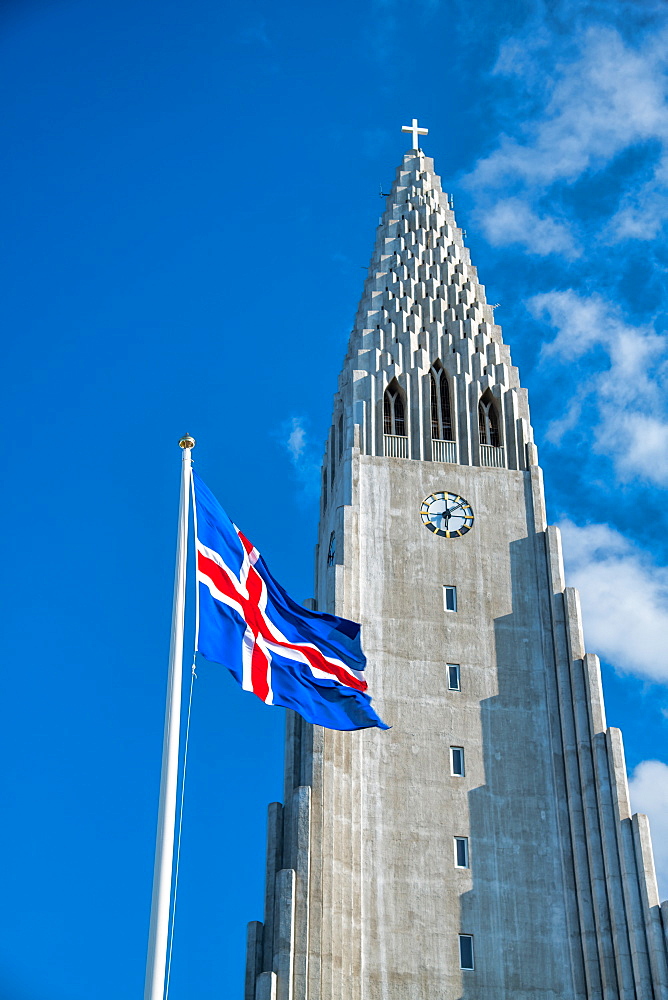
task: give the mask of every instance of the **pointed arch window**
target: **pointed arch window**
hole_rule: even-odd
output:
[[[446,375],[441,363],[437,361],[432,367],[430,373],[431,413],[431,434],[433,440],[445,440],[450,441],[455,440],[453,436],[449,390]]]
[[[488,391],[483,396],[480,401],[478,409],[480,444],[495,447],[500,447],[499,425],[497,411],[492,395]]]
[[[406,436],[406,424],[404,403],[397,381],[393,380],[385,391],[384,398],[384,434],[389,435]]]

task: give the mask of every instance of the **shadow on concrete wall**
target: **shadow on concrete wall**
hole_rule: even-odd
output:
[[[469,792],[471,891],[460,896],[460,931],[474,935],[475,971],[463,971],[461,1000],[534,1000],[538,997],[567,1000],[574,995],[568,954],[567,896],[564,885],[562,834],[566,801],[549,612],[547,574],[541,572],[542,536],[536,537],[530,527],[529,537],[511,543],[512,613],[495,620],[495,643],[499,692],[481,703],[485,784]],[[565,853],[570,860],[570,840]]]

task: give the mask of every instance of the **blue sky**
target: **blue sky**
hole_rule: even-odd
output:
[[[662,2],[494,2],[369,0],[332,5],[150,1],[8,0],[0,14],[0,126],[4,149],[3,422],[8,474],[2,494],[5,626],[0,701],[2,903],[0,907],[0,1000],[110,1000],[141,993],[146,944],[171,598],[180,434],[195,434],[197,469],[297,599],[310,597],[317,510],[317,470],[336,383],[382,203],[407,143],[399,128],[416,115],[431,131],[424,144],[455,201],[456,213],[529,393],[552,521],[563,524],[569,580],[581,588],[588,648],[602,655],[609,723],[623,727],[635,806],[650,813],[663,890],[668,895],[668,656],[665,639],[668,622],[666,288],[668,197],[668,18]],[[281,796],[282,714],[239,692],[222,669],[203,664],[196,685],[172,997],[241,996],[245,921],[261,917],[266,804]]]

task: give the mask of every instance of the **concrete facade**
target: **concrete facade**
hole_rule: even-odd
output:
[[[558,530],[546,525],[542,483],[525,394],[431,161],[416,149],[405,155],[386,205],[339,384],[325,456],[316,573],[317,607],[362,622],[369,688],[378,712],[393,729],[340,733],[311,726],[288,711],[284,802],[269,807],[265,916],[249,925],[246,1000],[668,1000],[667,904],[659,905],[647,818],[630,813],[621,733],[606,727],[598,660],[584,649],[577,591],[565,587]],[[445,538],[426,529],[419,514],[422,500],[439,490],[466,497],[476,515],[472,529],[460,538]],[[453,428],[448,440],[432,439],[431,367],[437,362],[448,383]],[[383,398],[388,386],[404,405],[403,434],[385,434]],[[480,444],[478,404],[491,398],[499,426],[496,444]],[[460,934],[473,937],[473,969],[461,969]],[[457,611],[445,610],[445,586],[456,587]],[[463,775],[453,774],[453,748],[463,749]],[[460,690],[450,689],[448,665],[459,665]],[[457,865],[457,837],[467,845],[467,866]]]

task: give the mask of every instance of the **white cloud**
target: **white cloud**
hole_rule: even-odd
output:
[[[514,197],[499,200],[486,211],[479,221],[487,239],[493,246],[505,246],[515,243],[523,244],[533,252],[544,255],[554,252],[560,252],[571,258],[579,256],[581,251],[575,244],[567,226],[553,218],[538,216],[527,203],[520,198]]]
[[[307,421],[301,416],[293,416],[277,427],[276,435],[287,452],[295,472],[296,478],[301,488],[300,492],[304,500],[311,501],[318,496],[320,485],[320,463],[318,450],[311,441],[307,432]]]
[[[293,462],[297,463],[303,454],[306,443],[306,431],[302,424],[301,419],[294,416],[291,420],[291,429],[287,439],[286,446]]]
[[[587,647],[619,670],[662,683],[668,683],[668,569],[655,564],[640,550],[615,530],[604,524],[595,524],[579,527],[567,519],[560,523],[568,584],[579,588]]]
[[[632,326],[624,321],[617,308],[598,295],[582,296],[570,289],[538,295],[529,300],[528,307],[534,316],[545,318],[557,332],[555,338],[543,347],[542,359],[571,365],[596,348],[603,353],[604,363],[589,364],[592,374],[582,373],[574,398],[565,416],[556,417],[548,431],[548,438],[558,444],[577,422],[584,399],[588,396],[593,400],[597,413],[592,430],[594,450],[612,457],[618,477],[624,482],[636,476],[656,485],[668,484],[668,409],[666,391],[668,379],[667,338],[655,332],[651,326]]]
[[[525,142],[504,138],[499,149],[478,164],[477,172],[493,181],[520,176],[529,183],[544,186],[558,180],[573,181],[590,168],[599,168],[629,145],[655,138],[665,141],[668,137],[667,81],[664,75],[667,61],[664,40],[653,39],[639,51],[626,44],[617,31],[603,27],[591,27],[581,40],[579,49],[572,60],[562,59],[555,67],[554,81],[541,117],[525,126]],[[544,60],[548,52],[544,49],[536,54],[537,59]],[[502,48],[498,67],[501,72],[504,65]]]
[[[477,195],[481,223],[499,197],[501,206],[509,197],[524,204],[526,213],[537,217],[549,237],[541,241],[529,227],[524,238],[508,229],[509,242],[522,242],[534,254],[561,252],[574,242],[562,218],[551,219],[547,213],[557,191],[608,166],[623,150],[642,145],[654,144],[654,168],[648,180],[645,176],[627,181],[620,206],[604,232],[608,243],[630,238],[647,239],[654,237],[668,216],[668,51],[666,30],[650,35],[638,47],[627,43],[614,28],[597,25],[564,41],[543,27],[529,37],[513,38],[502,44],[494,73],[514,80],[516,88],[526,87],[525,103],[529,109],[524,120],[511,126],[512,135],[502,135],[495,150],[479,161],[465,182]],[[559,238],[549,239],[551,221]],[[515,104],[520,104],[523,98],[516,93]],[[493,226],[489,238],[495,243]]]
[[[658,760],[647,760],[641,762],[635,769],[629,781],[629,787],[633,811],[644,813],[649,816],[653,848],[660,894],[662,899],[668,897],[668,765]]]
[[[606,234],[610,243],[615,243],[627,238],[632,239],[649,240],[655,238],[659,233],[665,220],[668,216],[668,153],[665,149],[650,179],[645,183],[631,189],[622,200],[618,210],[609,222]]]

